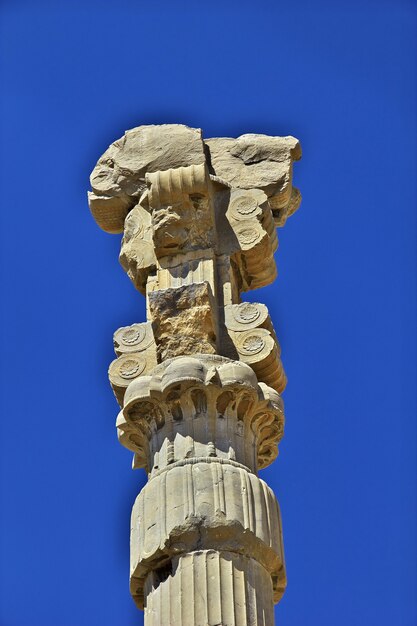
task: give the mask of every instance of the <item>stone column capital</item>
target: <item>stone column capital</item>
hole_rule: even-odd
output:
[[[286,583],[279,505],[273,493],[257,473],[275,459],[284,430],[283,393],[286,383],[278,338],[265,304],[241,301],[244,292],[270,284],[278,275],[274,255],[278,247],[277,230],[300,205],[300,193],[292,184],[293,162],[301,158],[301,148],[296,138],[248,134],[235,138],[203,138],[201,130],[177,124],[134,127],[111,145],[101,157],[91,175],[90,209],[98,225],[108,233],[123,233],[119,260],[137,290],[146,297],[146,320],[116,329],[113,340],[116,357],[109,366],[109,379],[120,409],[116,422],[119,441],[134,454],[133,467],[146,469],[149,481],[137,498],[132,511],[130,589],[137,606],[145,610],[145,626],[203,626],[270,626],[273,621],[273,603],[281,599]]]

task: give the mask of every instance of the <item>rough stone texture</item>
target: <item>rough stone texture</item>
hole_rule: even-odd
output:
[[[149,310],[153,325],[155,334],[158,338],[158,359],[162,361],[182,354],[189,355],[200,352],[210,354],[216,354],[216,326],[214,317],[215,308],[210,286],[207,282],[201,282],[168,289],[151,291],[149,295]]]
[[[152,214],[153,238],[155,250],[159,258],[169,255],[194,250],[202,250],[213,247],[214,241],[214,215],[209,190],[208,167],[204,164],[199,166],[182,167],[147,175],[146,179],[149,187],[147,199],[149,208]]]
[[[142,126],[126,131],[125,135],[110,146],[99,160],[90,177],[92,191],[89,196],[90,209],[99,226],[112,233],[123,232],[125,218],[128,212],[138,201],[146,187],[145,178],[146,174],[184,166],[197,165],[205,162],[204,147],[200,130],[181,125],[167,124],[168,125]]]
[[[283,226],[288,216],[295,212],[302,200],[298,190],[292,187],[292,162],[301,159],[301,148],[299,142],[293,137],[273,137],[257,134],[246,134],[236,139],[228,138],[217,138],[209,139],[205,142],[209,149],[211,163],[214,173],[233,187],[245,189],[261,189],[266,193],[270,200],[277,226]]]
[[[273,603],[281,598],[286,584],[280,513],[274,494],[256,474],[276,458],[284,427],[283,404],[280,395],[286,383],[277,337],[265,305],[240,301],[241,292],[270,284],[277,275],[274,255],[278,246],[276,230],[299,206],[300,194],[292,185],[292,163],[302,155],[296,138],[246,134],[236,139],[218,138],[203,141],[201,131],[176,124],[135,128],[111,145],[99,161],[91,177],[90,209],[98,224],[109,233],[123,232],[120,261],[137,289],[147,297],[147,321],[120,328],[114,334],[115,359],[109,367],[110,382],[121,408],[116,423],[119,441],[134,453],[133,467],[146,469],[149,480],[133,506],[131,534],[131,593],[138,607],[145,609],[145,626],[270,626],[273,622]]]
[[[124,233],[121,245],[121,249],[119,257],[120,262],[137,289],[144,294],[146,293],[147,280],[150,272],[155,270],[157,263],[153,241],[153,237],[152,218],[148,211],[138,204],[129,213],[125,220]]]
[[[149,600],[145,610],[145,621],[148,626],[253,626],[271,626],[274,622],[271,578],[269,574],[257,561],[233,552],[221,552],[213,550],[199,550],[187,554],[174,557],[169,567],[152,573],[146,579],[145,592]]]

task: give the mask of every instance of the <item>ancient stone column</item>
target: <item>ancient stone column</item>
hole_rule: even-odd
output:
[[[109,367],[110,382],[121,409],[116,424],[120,442],[134,453],[133,468],[145,468],[149,480],[134,504],[131,521],[131,593],[138,607],[145,610],[145,626],[270,626],[274,623],[273,606],[282,596],[286,583],[280,514],[276,497],[257,472],[275,460],[284,425],[283,403],[280,395],[286,384],[279,345],[266,305],[241,302],[241,293],[270,284],[277,274],[274,256],[278,243],[276,231],[299,206],[300,194],[292,185],[292,163],[302,156],[297,139],[250,134],[236,138],[203,139],[201,130],[179,125],[135,127],[111,145],[98,162],[91,176],[90,209],[99,226],[109,233],[123,233],[119,260],[138,290],[147,298],[147,320],[117,329],[113,337],[117,357]]]

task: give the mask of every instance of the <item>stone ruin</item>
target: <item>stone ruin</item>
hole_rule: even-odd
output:
[[[116,422],[119,441],[134,453],[133,467],[145,469],[149,480],[137,498],[132,511],[130,590],[138,607],[145,610],[145,626],[271,626],[274,622],[273,604],[279,601],[286,587],[286,578],[279,506],[271,489],[258,476],[258,470],[274,462],[284,430],[282,393],[286,384],[278,340],[266,305],[241,301],[241,293],[273,283],[277,274],[274,254],[278,246],[276,227],[281,227],[300,205],[300,193],[292,184],[293,162],[301,158],[301,146],[295,138],[248,134],[235,138],[203,139],[201,130],[177,124],[135,127],[111,145],[98,162],[91,175],[90,210],[98,225],[108,233],[123,233],[119,260],[138,291],[146,297],[147,320],[117,329],[113,336],[116,358],[109,367],[109,380],[121,409]]]

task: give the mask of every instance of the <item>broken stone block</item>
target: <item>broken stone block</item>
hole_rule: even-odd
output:
[[[215,309],[212,292],[208,283],[204,282],[180,287],[154,291],[148,294],[150,316],[151,316],[159,361],[178,356],[199,353],[216,354],[216,332]]]

